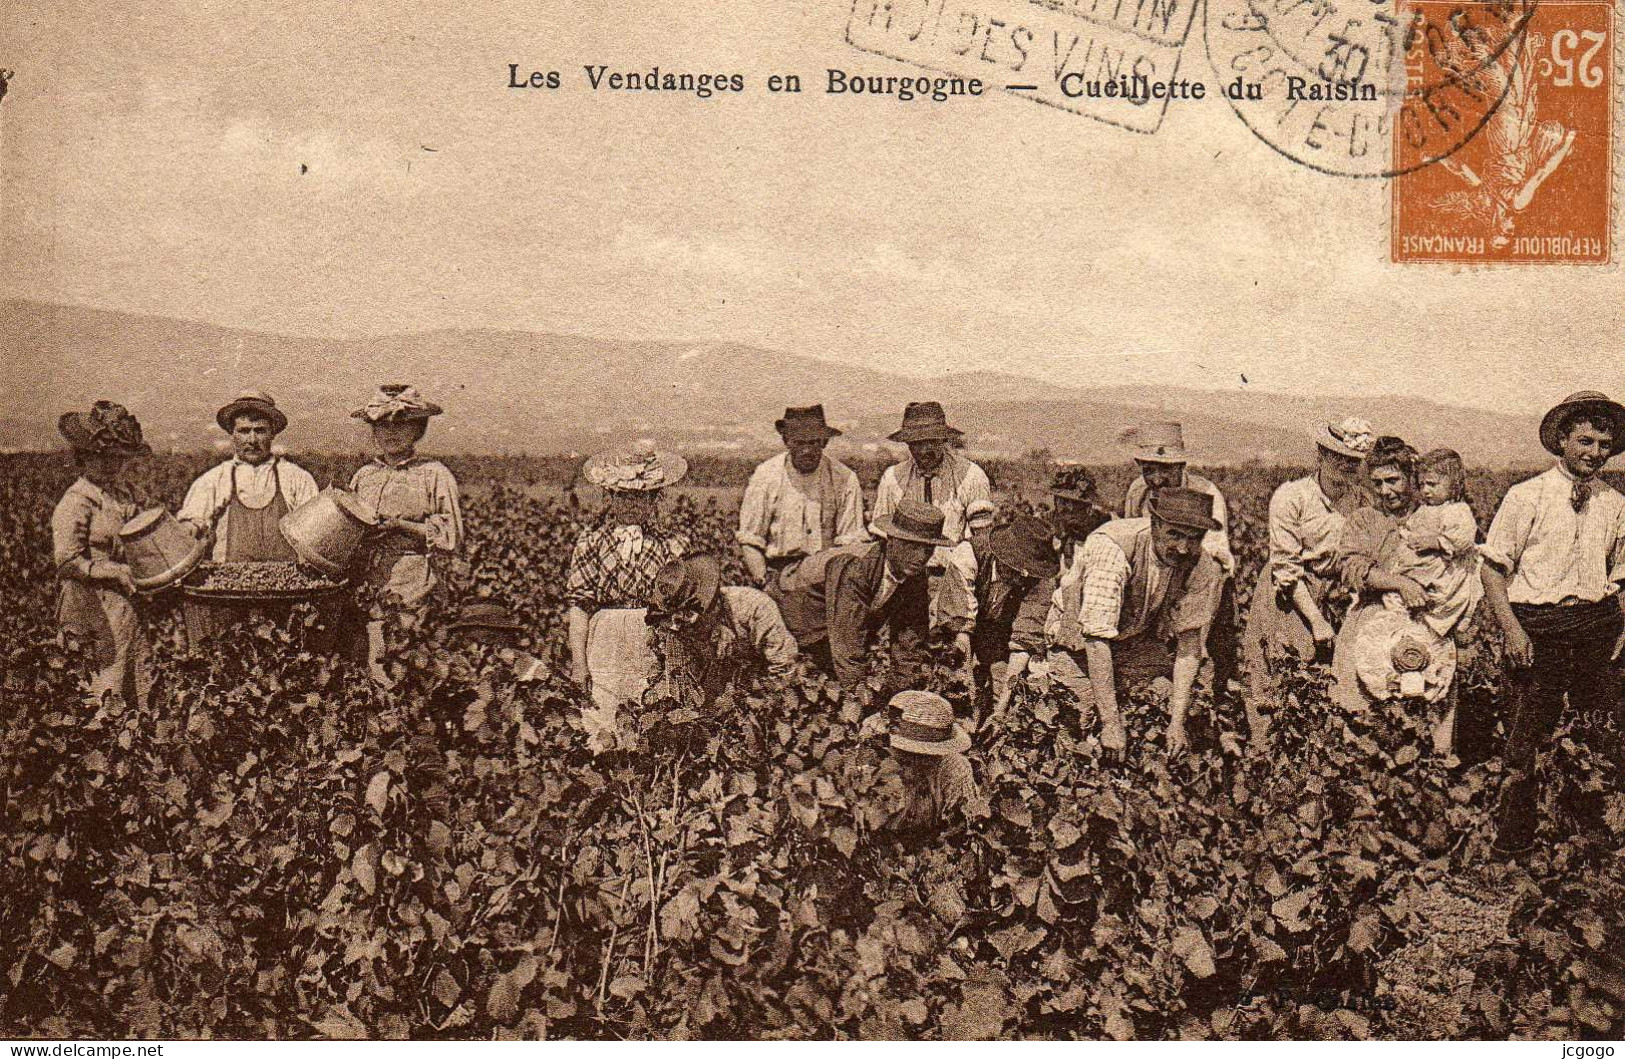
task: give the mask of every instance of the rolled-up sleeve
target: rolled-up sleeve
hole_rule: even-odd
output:
[[[75,489],[65,495],[54,510],[52,518],[53,561],[59,576],[70,579],[91,580],[94,560],[90,548],[91,523],[95,512],[94,501]]]
[[[1109,538],[1100,534],[1092,534],[1085,542],[1080,556],[1081,574],[1081,597],[1077,617],[1080,635],[1097,639],[1110,640],[1118,637],[1124,590],[1131,573],[1130,563],[1122,548]]]
[[[1536,507],[1531,491],[1518,485],[1507,492],[1493,519],[1481,552],[1484,559],[1505,574],[1510,575],[1515,571],[1527,546],[1535,523]]]
[[[769,672],[775,677],[786,678],[792,675],[798,654],[797,643],[786,627],[778,607],[764,593],[756,592],[750,595],[745,617],[746,630],[756,651],[765,661]]]
[[[861,485],[856,474],[848,469],[840,478],[839,487],[840,497],[836,525],[836,535],[834,547],[867,542],[870,538],[864,523]]]
[[[1302,530],[1302,507],[1288,482],[1276,490],[1270,501],[1268,517],[1271,572],[1277,591],[1289,594],[1303,578],[1305,570],[1302,558],[1305,546]]]
[[[764,550],[768,547],[768,536],[771,526],[771,516],[775,499],[775,485],[778,478],[775,464],[770,462],[757,467],[750,478],[741,501],[736,539],[741,544]]]
[[[464,532],[458,485],[450,470],[443,465],[435,464],[430,485],[433,510],[424,520],[428,529],[427,540],[428,546],[450,552],[456,552],[460,546]]]

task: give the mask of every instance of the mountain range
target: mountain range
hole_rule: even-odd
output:
[[[141,418],[150,441],[159,449],[196,449],[222,443],[213,411],[245,387],[269,390],[294,421],[284,441],[292,449],[346,451],[362,447],[365,438],[350,414],[382,382],[411,382],[445,408],[425,447],[433,452],[544,453],[589,451],[623,438],[650,437],[687,451],[758,453],[778,445],[771,425],[786,405],[821,401],[845,435],[835,446],[873,451],[897,425],[906,401],[941,400],[973,452],[1012,456],[1043,448],[1057,457],[1099,463],[1123,458],[1123,431],[1139,421],[1179,418],[1198,463],[1307,462],[1317,423],[1355,413],[1423,448],[1448,444],[1478,466],[1532,465],[1542,460],[1533,419],[1397,396],[1302,397],[1239,387],[1226,391],[1158,387],[1063,385],[1000,372],[954,372],[926,379],[728,342],[640,342],[523,331],[456,329],[362,338],[288,336],[156,316],[14,299],[0,302],[0,449],[58,448],[55,415],[101,396],[117,398]]]

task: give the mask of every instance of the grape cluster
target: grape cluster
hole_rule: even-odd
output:
[[[205,592],[249,594],[295,594],[321,591],[335,587],[336,583],[320,575],[310,572],[291,561],[236,561],[202,564],[198,574],[190,583],[192,588]]]

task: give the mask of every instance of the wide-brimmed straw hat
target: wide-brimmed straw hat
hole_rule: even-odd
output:
[[[366,405],[351,412],[351,417],[363,419],[370,423],[426,419],[443,413],[441,407],[423,398],[415,387],[404,384],[384,384]]]
[[[466,605],[459,613],[456,619],[449,627],[451,631],[482,629],[510,632],[521,632],[524,628],[515,615],[504,606],[489,601]]]
[[[954,753],[962,753],[971,746],[970,737],[955,720],[952,706],[941,696],[928,691],[908,690],[896,694],[889,702],[896,715],[890,726],[889,745],[899,750],[929,756],[943,756]]]
[[[990,540],[991,551],[996,560],[1024,575],[1036,578],[1054,577],[1059,571],[1059,559],[1055,551],[1050,527],[1039,519],[1023,515],[1008,526],[995,531]]]
[[[140,422],[121,405],[111,401],[97,400],[88,413],[68,412],[59,417],[58,430],[76,452],[88,454],[123,452],[133,455],[151,454],[151,447],[144,442]]]
[[[945,514],[937,507],[906,497],[899,501],[891,515],[875,520],[875,530],[887,539],[899,539],[939,547],[951,547],[953,543],[944,536],[942,532],[945,521]]]
[[[1316,437],[1316,444],[1327,451],[1353,459],[1363,460],[1369,453],[1376,437],[1373,427],[1367,420],[1355,417],[1346,417],[1339,421],[1323,425]]]
[[[1136,461],[1163,464],[1186,464],[1191,460],[1183,438],[1182,424],[1170,420],[1143,424],[1131,430],[1128,438],[1133,444],[1132,455]]]
[[[1221,524],[1213,515],[1213,497],[1207,493],[1183,487],[1170,487],[1160,491],[1148,502],[1147,506],[1153,518],[1187,528],[1211,531],[1221,529]]]
[[[775,421],[775,429],[787,440],[812,440],[827,439],[840,436],[843,432],[827,424],[822,403],[810,406],[786,408],[783,417]]]
[[[658,572],[652,591],[648,616],[650,624],[679,610],[690,609],[703,613],[711,607],[720,590],[722,579],[721,563],[715,556],[703,554],[672,561]]]
[[[674,485],[687,475],[687,461],[680,455],[647,447],[639,447],[598,453],[589,458],[583,466],[583,476],[589,482],[611,492],[652,492]]]
[[[216,419],[218,425],[229,434],[233,431],[236,418],[246,414],[265,418],[269,421],[275,434],[279,434],[285,430],[288,424],[287,416],[278,409],[272,396],[267,392],[250,390],[241,393],[217,412]]]
[[[905,408],[901,428],[888,436],[888,440],[905,443],[928,440],[952,440],[963,436],[963,432],[947,424],[945,410],[938,401],[910,402]]]
[[[1544,415],[1540,426],[1539,435],[1543,447],[1555,456],[1562,456],[1561,440],[1566,425],[1577,417],[1600,419],[1612,424],[1613,442],[1610,448],[1610,455],[1618,453],[1625,444],[1625,407],[1598,391],[1582,391],[1570,395]]]

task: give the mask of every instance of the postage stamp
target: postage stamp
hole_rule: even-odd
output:
[[[1141,84],[1168,84],[1176,80],[1183,47],[1200,0],[855,0],[846,31],[846,41],[859,50],[956,76],[976,77],[1038,102],[1141,133],[1155,133],[1167,111],[1168,97],[1134,93],[1090,94],[1082,89],[1087,82],[1117,83],[1138,77]]]
[[[1241,121],[1262,141],[1293,162],[1330,175],[1382,179],[1433,166],[1479,135],[1503,101],[1506,85],[1480,73],[1478,66],[1520,56],[1534,0],[1389,5],[1360,0],[1209,0],[1203,31],[1214,74],[1237,90],[1221,92]],[[1481,37],[1494,40],[1476,59],[1423,71],[1413,78],[1406,59],[1416,47],[1456,47]],[[1397,131],[1405,130],[1410,149],[1402,156],[1392,148]]]
[[[1504,97],[1479,134],[1433,165],[1417,166],[1391,183],[1391,255],[1394,262],[1446,262],[1608,263],[1611,257],[1614,58],[1613,4],[1607,0],[1541,0],[1531,14],[1522,48],[1504,48],[1494,32],[1449,41],[1417,40],[1406,56],[1407,83],[1418,84],[1459,72],[1483,94]],[[1418,159],[1418,129],[1401,126],[1393,129],[1393,150],[1402,170]],[[1444,14],[1464,6],[1457,0],[1409,0],[1412,7]]]

